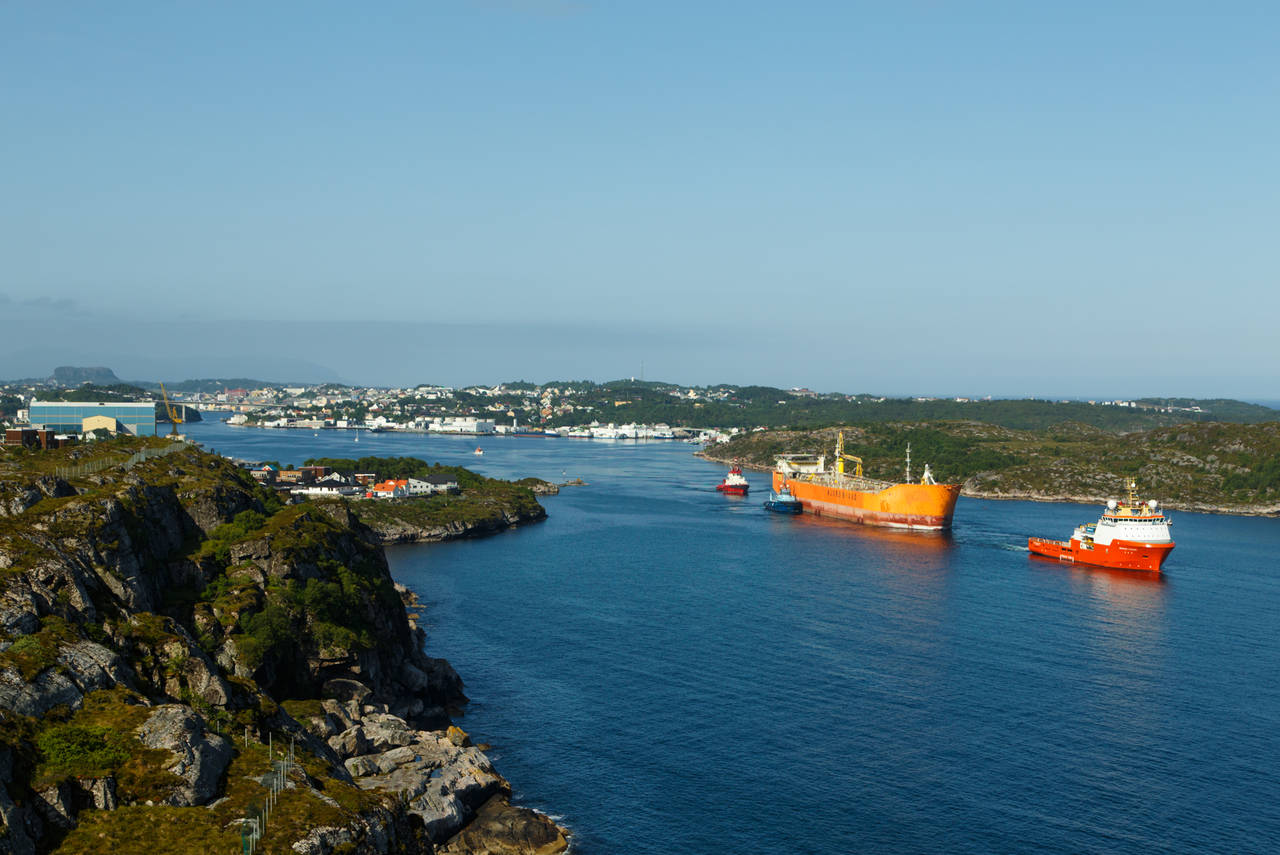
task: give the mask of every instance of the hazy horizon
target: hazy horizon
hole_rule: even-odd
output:
[[[1219,10],[1192,3],[1037,5],[653,4],[631,7],[582,2],[477,0],[436,4],[386,3],[376,14],[339,4],[220,4],[216,6],[6,4],[0,11],[0,104],[11,132],[0,136],[7,171],[0,181],[0,376],[39,376],[59,364],[108,365],[122,378],[236,376],[391,385],[646,376],[699,385],[721,382],[902,395],[1099,398],[1168,396],[1278,399],[1280,288],[1280,113],[1274,110],[1280,6],[1243,3]]]
[[[1207,380],[1179,385],[1175,377],[1144,385],[1142,378],[1100,377],[1092,388],[1086,377],[1073,384],[1039,382],[1033,377],[977,378],[948,387],[922,376],[918,383],[895,386],[868,372],[848,385],[826,385],[800,367],[772,365],[767,346],[745,352],[730,366],[705,357],[734,349],[737,331],[711,328],[696,331],[698,348],[683,344],[673,358],[672,332],[568,327],[525,328],[509,326],[348,323],[306,324],[294,322],[131,322],[119,318],[104,326],[98,318],[70,316],[28,318],[24,328],[38,338],[54,341],[60,332],[83,337],[90,344],[51,351],[39,345],[0,353],[0,380],[49,378],[57,366],[108,367],[123,381],[169,381],[239,377],[279,383],[339,383],[362,386],[407,387],[427,383],[461,387],[523,381],[538,383],[572,380],[605,382],[633,377],[688,386],[753,385],[811,389],[816,392],[912,397],[1024,398],[1098,400],[1162,397],[1231,398],[1272,406],[1280,403],[1280,398],[1254,391],[1243,376],[1226,389]],[[310,338],[330,344],[331,352],[280,353],[281,348],[253,349],[274,340],[286,346]],[[494,340],[505,341],[505,348],[477,353],[464,361],[442,354]],[[584,343],[610,354],[584,368],[579,355]],[[511,359],[509,353],[538,349],[538,360]],[[102,342],[101,330],[120,329],[119,342]],[[382,343],[372,356],[358,342],[361,338]],[[702,352],[704,360],[684,361],[691,352]],[[336,344],[345,339],[354,343],[349,347]]]

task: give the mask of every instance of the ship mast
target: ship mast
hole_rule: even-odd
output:
[[[906,448],[906,460],[905,483],[911,483],[911,460],[910,453],[911,447],[909,442]]]

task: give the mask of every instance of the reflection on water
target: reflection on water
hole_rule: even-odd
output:
[[[836,533],[852,538],[862,539],[880,545],[899,545],[915,554],[946,551],[954,541],[951,531],[913,531],[862,525],[829,517],[803,514],[790,519],[796,524]]]

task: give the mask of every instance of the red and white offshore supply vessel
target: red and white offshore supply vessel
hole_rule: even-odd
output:
[[[1034,537],[1029,538],[1028,547],[1032,553],[1061,560],[1113,568],[1158,572],[1175,545],[1170,532],[1171,521],[1159,508],[1158,502],[1154,499],[1144,503],[1137,496],[1135,480],[1129,479],[1127,484],[1129,495],[1126,501],[1110,500],[1097,523],[1079,525],[1068,542]]]
[[[734,462],[721,484],[717,485],[716,490],[724,493],[734,495],[746,495],[749,490],[749,483],[743,474],[739,464]]]

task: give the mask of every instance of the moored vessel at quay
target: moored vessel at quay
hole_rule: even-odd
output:
[[[1127,481],[1128,497],[1125,501],[1109,500],[1102,515],[1096,523],[1078,525],[1069,541],[1030,537],[1027,545],[1031,553],[1059,560],[1105,567],[1158,573],[1175,545],[1170,532],[1171,521],[1160,509],[1157,500],[1143,502],[1138,498],[1135,479]]]
[[[862,474],[862,459],[844,453],[843,432],[837,434],[834,467],[828,467],[826,455],[785,455],[777,458],[772,487],[776,491],[787,489],[800,502],[805,513],[842,519],[862,524],[914,530],[943,530],[950,529],[961,484],[937,484],[927,464],[919,482],[913,482],[910,473],[910,447],[907,448],[906,481],[898,483],[868,478]],[[853,474],[845,471],[846,460],[854,464]]]

